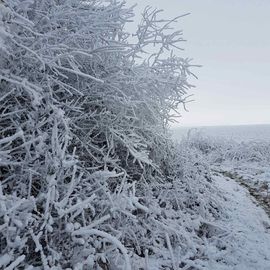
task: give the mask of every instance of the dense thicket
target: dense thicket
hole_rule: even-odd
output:
[[[182,40],[182,31],[171,31],[171,21],[158,19],[158,10],[145,9],[142,21],[132,39],[138,42],[132,43],[124,29],[125,24],[133,17],[132,11],[119,1],[39,0],[11,0],[0,3],[0,237],[0,266],[9,269],[95,269],[150,269],[152,259],[157,269],[185,267],[199,251],[199,232],[204,218],[216,217],[218,212],[215,200],[202,199],[205,193],[210,192],[206,166],[185,150],[176,155],[167,134],[167,125],[179,104],[184,104],[188,88],[189,60],[164,53],[178,47]],[[145,56],[148,49],[154,53]]]

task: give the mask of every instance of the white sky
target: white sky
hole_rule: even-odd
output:
[[[203,68],[195,68],[194,73],[199,76],[199,81],[191,81],[197,86],[193,91],[195,102],[188,104],[189,113],[183,112],[179,125],[226,125],[270,123],[270,26],[270,0],[141,0],[126,0],[127,5],[137,3],[135,20],[139,20],[139,16],[144,7],[148,5],[164,10],[163,18],[171,18],[181,14],[191,12],[189,16],[182,18],[176,26],[184,31],[184,38],[188,40],[183,45],[186,51],[178,52],[180,56],[193,58],[195,64],[202,64]]]

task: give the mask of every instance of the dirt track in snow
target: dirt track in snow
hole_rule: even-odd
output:
[[[226,171],[218,171],[218,173],[220,173],[224,176],[238,183],[245,188],[246,188],[254,200],[255,204],[256,204],[262,207],[270,219],[270,195],[269,193],[265,191],[269,188],[268,186],[258,185],[257,186],[245,180],[241,176],[236,173],[234,173]]]
[[[251,196],[247,188],[237,181],[220,173],[214,176],[214,180],[215,184],[225,198],[225,205],[227,216],[216,222],[216,225],[225,230],[225,233],[209,240],[207,249],[208,257],[211,258],[207,270],[270,270],[270,219],[259,203]],[[221,250],[216,249],[217,243],[222,243],[225,248]]]

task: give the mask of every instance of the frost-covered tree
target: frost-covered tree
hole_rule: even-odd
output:
[[[182,246],[181,253],[187,251],[188,238],[180,231],[188,226],[196,239],[195,227],[200,225],[195,223],[194,230],[187,216],[184,223],[179,221],[187,204],[197,199],[191,197],[185,203],[179,192],[190,192],[189,188],[183,189],[184,182],[175,182],[179,177],[172,161],[176,156],[167,135],[167,126],[178,106],[185,103],[187,91],[191,86],[186,80],[190,74],[190,61],[173,54],[172,49],[177,49],[183,39],[181,31],[172,31],[171,24],[176,20],[163,20],[158,17],[159,11],[147,8],[142,15],[142,20],[132,40],[124,27],[133,17],[132,9],[117,1],[83,0],[8,0],[0,4],[0,247],[0,266],[9,269],[107,269],[147,269],[151,256],[160,259],[160,270],[164,264],[176,270],[181,261],[174,257],[175,247]],[[143,258],[143,266],[136,266],[138,258]],[[166,194],[172,194],[170,198],[166,201]]]

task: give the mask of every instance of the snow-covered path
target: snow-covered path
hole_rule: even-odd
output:
[[[270,220],[262,208],[255,203],[246,189],[242,187],[237,183],[222,176],[215,176],[215,181],[217,186],[224,195],[226,199],[226,205],[228,217],[220,220],[217,223],[218,227],[222,228],[225,230],[215,237],[212,237],[206,251],[210,259],[209,264],[209,270],[262,270],[270,270]],[[219,244],[221,248],[216,248]]]

